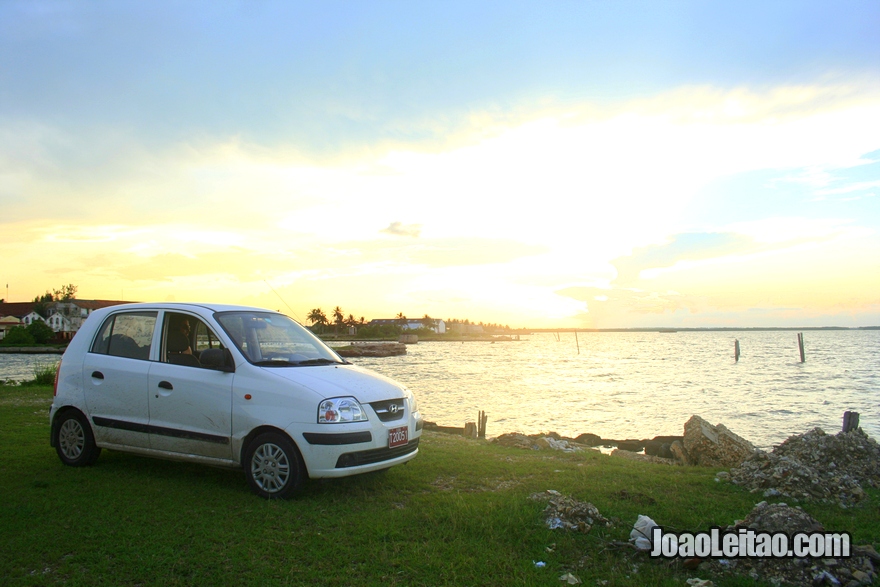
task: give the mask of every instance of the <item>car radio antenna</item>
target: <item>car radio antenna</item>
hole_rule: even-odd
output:
[[[296,313],[287,303],[280,295],[271,285],[268,281],[264,279],[264,281],[267,285],[290,311],[299,322],[303,322]]]

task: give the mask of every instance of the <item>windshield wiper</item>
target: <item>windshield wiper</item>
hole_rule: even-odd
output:
[[[341,364],[352,364],[347,361],[340,361],[324,358],[315,358],[298,361],[292,361],[285,359],[277,359],[265,360],[253,362],[253,364],[257,366],[278,367],[316,366],[318,365]]]
[[[259,366],[282,366],[286,367],[291,366],[295,366],[299,364],[298,362],[292,362],[286,359],[274,359],[272,360],[265,360],[253,362],[254,365]]]
[[[315,359],[310,359],[296,362],[292,363],[297,366],[310,366],[315,365],[338,364],[342,364],[338,361],[325,358],[313,358]]]

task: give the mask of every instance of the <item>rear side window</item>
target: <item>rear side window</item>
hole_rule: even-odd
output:
[[[105,320],[93,344],[91,352],[115,356],[139,359],[149,359],[153,335],[157,317],[157,312],[132,312],[112,315]]]

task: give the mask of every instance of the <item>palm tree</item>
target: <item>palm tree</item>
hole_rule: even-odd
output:
[[[343,312],[339,306],[336,306],[333,311],[333,315],[336,335],[338,336],[338,331],[340,326],[344,324],[344,316]]]
[[[316,308],[311,310],[307,316],[307,318],[313,325],[319,325],[323,328],[328,322],[327,318],[323,311],[319,308]]]

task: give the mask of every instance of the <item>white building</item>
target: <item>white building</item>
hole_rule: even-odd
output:
[[[404,330],[415,330],[426,327],[424,319],[372,319],[369,324],[382,325],[394,325],[399,326]],[[446,324],[444,320],[440,319],[431,319],[434,325],[429,329],[438,334],[446,334]]]
[[[71,339],[79,329],[86,318],[96,309],[126,303],[119,301],[93,300],[83,300],[73,299],[68,301],[58,302],[46,302],[43,306],[48,318],[44,317],[34,309],[38,305],[34,302],[0,303],[0,317],[13,317],[20,322],[17,324],[26,327],[38,320],[46,322],[61,339]]]
[[[13,316],[7,316],[3,317],[0,317],[0,341],[4,338],[9,330],[16,327],[24,326],[23,322],[17,318]]]

